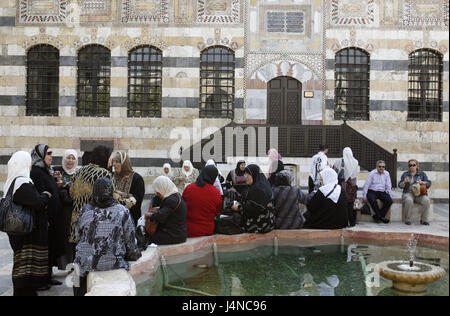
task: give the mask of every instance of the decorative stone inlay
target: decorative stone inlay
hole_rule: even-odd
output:
[[[211,23],[232,24],[236,24],[241,22],[240,13],[241,9],[240,4],[240,0],[197,0],[197,23]]]
[[[439,26],[448,28],[449,24],[449,0],[404,0],[403,9],[403,14],[401,23],[407,27],[434,27]]]
[[[375,5],[376,7],[375,0],[362,0],[358,1],[350,0],[331,0],[331,24],[335,26],[363,25],[370,25],[375,23]]]
[[[81,14],[84,15],[110,15],[111,13],[111,0],[78,0],[81,8]]]
[[[161,23],[165,24],[169,23],[169,0],[121,0],[120,6],[120,12],[121,22],[127,24],[133,23],[138,24]]]
[[[19,23],[24,24],[60,24],[65,23],[66,19],[67,9],[68,4],[70,0],[19,0],[18,5],[18,15]]]

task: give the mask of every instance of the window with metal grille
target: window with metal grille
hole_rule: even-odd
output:
[[[77,116],[87,116],[108,117],[110,113],[110,80],[111,62],[110,51],[105,47],[98,45],[90,45],[81,49],[78,54],[77,105]]]
[[[162,51],[156,48],[148,46],[141,46],[134,49],[129,53],[128,66],[128,117],[161,117],[162,80]]]
[[[335,57],[335,119],[356,120],[369,120],[369,83],[370,61],[369,54],[362,50],[357,48],[345,48],[337,53]]]
[[[58,49],[50,45],[43,44],[30,48],[27,54],[27,81],[26,104],[26,115],[31,116],[58,116],[59,94],[59,53]]]
[[[225,47],[216,46],[207,49],[202,52],[200,62],[200,109],[199,113],[201,118],[228,118],[232,119],[234,116],[234,85],[235,57],[233,51]]]
[[[421,49],[413,52],[409,55],[408,76],[408,120],[415,121],[442,121],[442,80],[443,62],[442,55],[438,52],[428,49]]]

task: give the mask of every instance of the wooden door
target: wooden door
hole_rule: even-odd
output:
[[[271,80],[268,84],[268,93],[267,106],[268,104],[267,121],[270,124],[301,124],[301,103],[302,83],[295,79],[290,77],[278,77]]]

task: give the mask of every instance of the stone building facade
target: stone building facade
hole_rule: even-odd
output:
[[[263,124],[279,119],[286,124],[293,116],[297,125],[335,125],[344,122],[390,152],[397,147],[399,169],[405,170],[408,158],[417,158],[433,182],[432,198],[448,200],[448,122],[449,0],[108,0],[2,0],[0,6],[0,187],[7,177],[7,160],[15,150],[29,150],[39,143],[46,143],[52,148],[58,164],[65,149],[75,148],[81,156],[99,142],[106,142],[118,149],[128,151],[136,170],[144,176],[148,193],[152,193],[151,183],[172,150],[184,142],[189,146],[189,140],[230,123]],[[159,89],[146,91],[157,94],[158,113],[130,115],[130,95],[138,85],[130,79],[132,53],[143,47],[150,47],[159,53]],[[411,55],[430,51],[443,66],[438,72],[436,117],[411,117]],[[32,96],[30,53],[39,45],[56,49],[58,54],[56,97],[56,113],[36,113],[29,110]],[[100,115],[79,112],[84,93],[90,103],[93,97],[79,86],[89,84],[90,80],[80,77],[80,55],[86,47],[96,47],[110,55],[102,94],[106,97],[106,112]],[[342,89],[362,91],[362,84],[354,88],[345,74],[351,55],[358,53],[366,59],[355,71],[365,73],[367,85],[366,104],[359,107],[355,117],[351,107],[341,107]],[[205,52],[222,56],[224,51],[232,59],[230,64],[217,63],[216,69],[228,69],[227,80],[216,73],[208,77],[208,67]],[[278,84],[293,85],[293,92],[286,94],[281,105],[291,110],[282,119],[273,92],[279,91]],[[297,166],[298,184],[307,184],[308,166]],[[204,111],[215,97],[228,111]],[[298,158],[290,162],[307,164],[308,160]],[[346,63],[336,58],[346,53]]]

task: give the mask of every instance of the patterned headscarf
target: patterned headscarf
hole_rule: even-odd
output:
[[[110,179],[105,177],[101,177],[95,181],[93,188],[93,205],[100,208],[107,208],[112,206],[118,203],[113,197],[114,190],[113,185]]]
[[[36,166],[47,170],[50,175],[53,175],[53,169],[45,163],[44,159],[47,153],[47,151],[49,147],[47,145],[41,144],[37,144],[31,153],[32,163],[33,166]]]
[[[114,183],[117,190],[124,193],[128,194],[130,191],[134,173],[129,156],[124,152],[117,151],[113,156],[113,162],[121,163],[121,173],[114,172]]]

